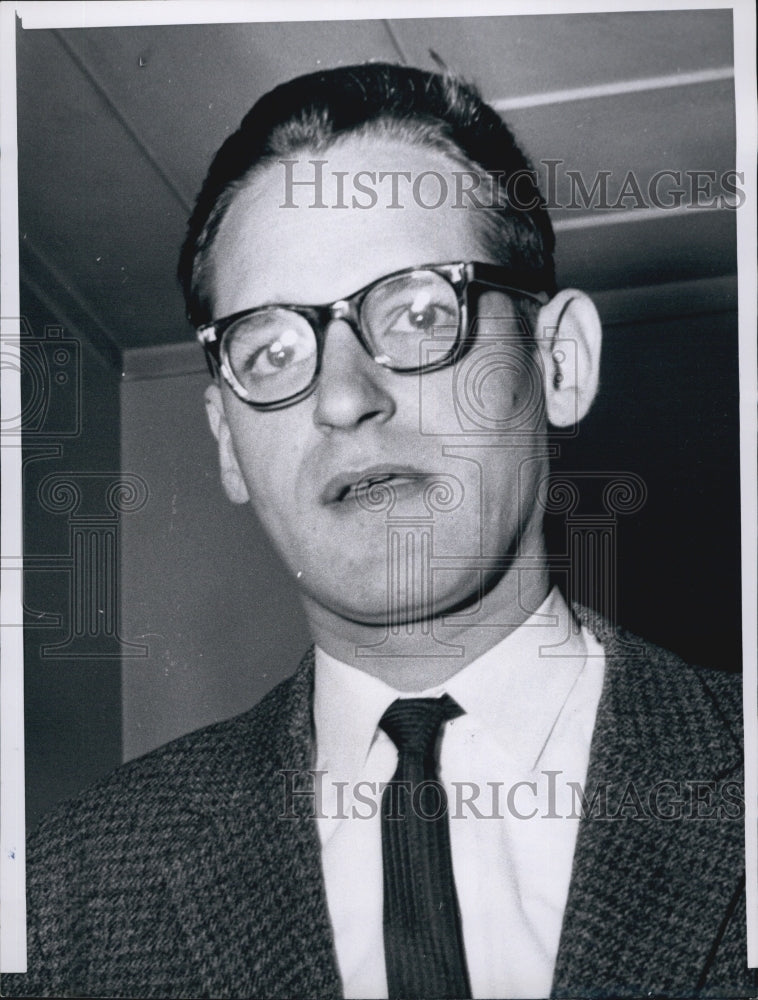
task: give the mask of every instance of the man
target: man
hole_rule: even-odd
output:
[[[454,79],[381,63],[317,73],[278,88],[257,104],[215,158],[190,223],[179,269],[189,308],[215,377],[205,396],[226,492],[235,503],[251,503],[299,586],[315,645],[295,674],[248,714],[191,735],[128,766],[45,821],[29,851],[29,973],[5,988],[36,995],[307,997],[751,995],[756,985],[745,967],[739,686],[729,677],[693,668],[617,629],[551,588],[543,525],[548,469],[547,426],[567,427],[584,417],[597,391],[600,338],[598,315],[583,292],[555,289],[552,230],[526,161],[503,122],[473,91]]]

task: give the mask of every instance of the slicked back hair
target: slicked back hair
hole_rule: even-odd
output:
[[[547,293],[555,291],[554,232],[531,166],[505,123],[470,84],[449,73],[439,74],[387,63],[371,63],[316,72],[287,82],[264,95],[245,116],[238,130],[222,144],[211,165],[191,216],[177,269],[190,320],[196,327],[212,320],[212,247],[223,218],[236,193],[252,181],[257,170],[303,152],[320,155],[347,137],[389,139],[442,152],[459,166],[479,176],[493,194],[475,214],[482,242],[497,263],[536,273]],[[509,197],[509,178],[518,177],[518,204]]]

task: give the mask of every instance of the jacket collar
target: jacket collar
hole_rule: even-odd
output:
[[[722,929],[721,922],[739,889],[742,864],[742,825],[738,803],[741,756],[738,701],[731,734],[713,689],[739,690],[725,677],[686,666],[676,657],[619,630],[588,610],[575,606],[575,614],[603,643],[606,659],[605,680],[594,731],[585,794],[588,805],[597,791],[596,808],[581,820],[553,985],[553,996],[673,994],[706,982],[709,957]]]

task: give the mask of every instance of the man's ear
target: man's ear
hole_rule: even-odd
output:
[[[600,320],[595,306],[585,293],[572,289],[567,289],[560,292],[540,310],[535,333],[545,372],[545,395],[547,416],[550,423],[557,427],[566,427],[578,422],[585,416],[595,397],[598,386],[602,332]]]
[[[217,442],[218,448],[221,479],[227,496],[232,502],[240,504],[249,501],[249,494],[237,460],[225,411],[221,391],[217,384],[213,383],[206,388],[205,395],[206,411],[210,428]]]

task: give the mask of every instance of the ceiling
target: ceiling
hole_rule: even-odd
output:
[[[321,67],[384,59],[435,69],[431,49],[450,67],[475,82],[508,120],[545,180],[548,160],[558,161],[553,201],[562,206],[572,202],[567,171],[576,171],[588,189],[600,170],[607,172],[611,204],[632,170],[644,200],[632,193],[619,209],[557,207],[553,213],[558,236],[557,264],[560,282],[593,291],[607,321],[632,311],[718,309],[734,296],[736,267],[735,213],[728,208],[693,206],[691,184],[679,209],[664,210],[651,204],[647,184],[656,171],[716,171],[715,195],[723,192],[719,179],[734,166],[735,132],[731,10],[689,10],[600,14],[162,26],[17,31],[20,262],[22,283],[64,326],[88,339],[111,367],[135,378],[201,367],[173,272],[190,207],[214,152],[259,95],[288,78]],[[664,199],[674,182],[659,186]]]

